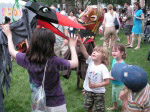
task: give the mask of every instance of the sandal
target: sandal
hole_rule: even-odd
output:
[[[133,48],[133,46],[129,45],[130,46],[125,46],[128,48]]]

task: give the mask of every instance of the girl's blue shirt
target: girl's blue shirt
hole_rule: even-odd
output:
[[[115,80],[111,80],[112,84],[117,85],[115,86],[119,86],[124,85],[123,82],[122,82]],[[112,61],[112,67],[116,64],[114,63],[119,63],[115,61],[117,60],[116,59],[115,57]],[[126,63],[124,61],[120,63]]]

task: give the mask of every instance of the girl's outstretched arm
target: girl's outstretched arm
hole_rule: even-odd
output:
[[[70,37],[69,40],[69,45],[71,53],[71,60],[69,60],[70,64],[70,68],[76,68],[78,65],[78,59],[75,47],[77,42],[78,37],[77,36],[75,37]]]
[[[82,40],[78,39],[78,43],[80,44],[81,51],[83,54],[86,60],[88,59],[89,55],[84,45],[81,41]]]
[[[19,52],[15,50],[14,44],[12,38],[12,34],[10,30],[9,24],[5,24],[7,25],[2,25],[2,30],[5,34],[7,37],[8,41],[8,45],[9,53],[10,53],[12,57],[16,58],[16,54]]]

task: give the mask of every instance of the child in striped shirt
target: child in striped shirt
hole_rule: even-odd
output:
[[[121,106],[124,106],[124,110],[123,108],[122,112],[150,112],[150,85],[148,83],[148,77],[146,72],[141,68],[137,66],[124,64],[122,63],[116,63],[112,69],[111,73],[114,78],[123,82],[125,86],[124,90],[121,91],[120,95],[120,99],[125,101],[123,105]]]

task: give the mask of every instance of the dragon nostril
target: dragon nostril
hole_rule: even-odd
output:
[[[47,12],[48,10],[48,8],[43,8],[43,12]]]

